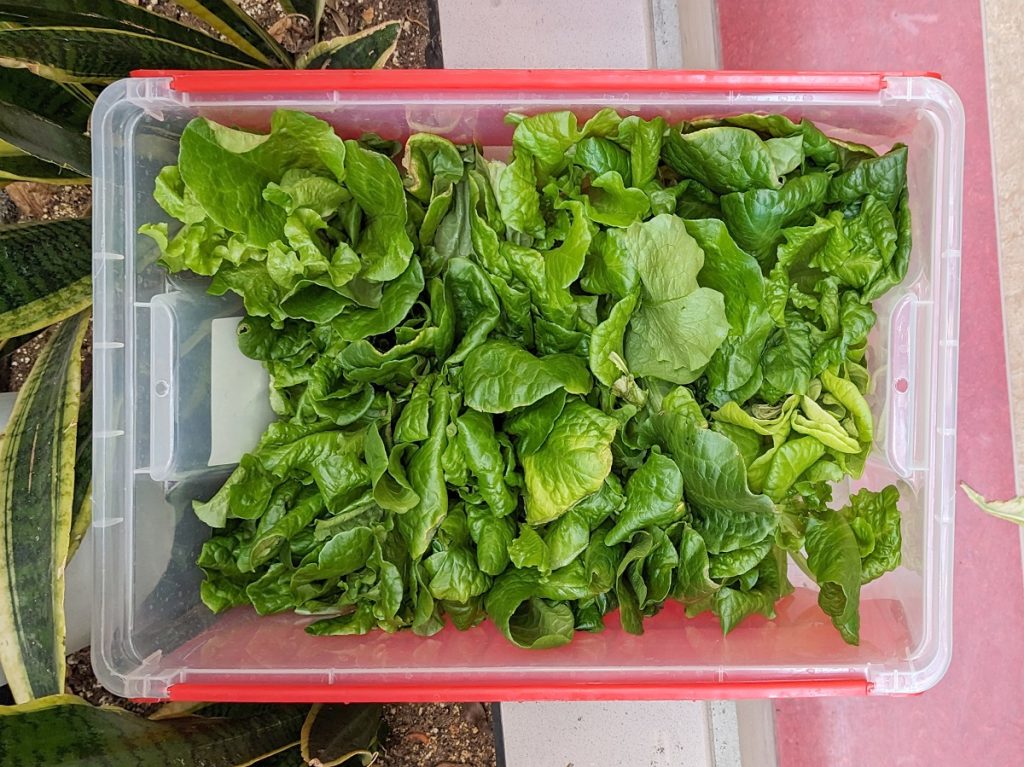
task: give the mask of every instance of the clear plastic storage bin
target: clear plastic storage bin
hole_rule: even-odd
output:
[[[92,662],[103,685],[123,697],[194,700],[469,700],[744,697],[772,695],[901,694],[923,691],[940,680],[951,658],[954,479],[964,112],[954,91],[933,76],[712,72],[488,71],[321,72],[154,73],[114,84],[101,95],[94,114],[94,535],[96,553]],[[328,121],[346,138],[371,130],[393,140],[424,130],[503,151],[512,137],[505,113],[572,109],[584,117],[604,107],[676,120],[764,111],[811,119],[829,133],[885,149],[895,142],[907,143],[914,245],[907,279],[875,305],[879,320],[869,342],[878,442],[862,479],[835,494],[896,482],[902,493],[904,565],[864,588],[860,647],[846,645],[816,604],[816,589],[793,567],[796,592],[780,604],[775,622],[754,616],[726,637],[710,615],[687,621],[679,605],[669,604],[637,637],[622,632],[614,615],[602,634],[578,634],[571,644],[554,650],[526,651],[511,646],[490,623],[462,634],[450,627],[427,640],[408,633],[322,638],[303,633],[308,619],[288,614],[262,618],[246,607],[216,617],[200,603],[197,553],[211,531],[191,513],[191,498],[212,493],[270,418],[261,371],[232,349],[240,302],[206,295],[204,279],[169,278],[150,239],[136,234],[140,224],[165,219],[152,197],[156,173],[177,158],[179,132],[197,114],[248,129],[265,129],[275,108],[301,109]]]

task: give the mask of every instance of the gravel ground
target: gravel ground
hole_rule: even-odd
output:
[[[457,704],[418,704],[386,706],[384,715],[389,731],[382,744],[382,754],[374,767],[493,767],[496,758],[490,706],[477,703]]]
[[[116,696],[104,689],[96,679],[92,669],[89,648],[85,648],[74,653],[68,657],[67,675],[65,684],[68,693],[77,695],[94,705],[114,705],[135,713],[148,716],[160,708],[159,704],[148,704],[138,703]]]
[[[496,762],[491,705],[478,703],[457,704],[397,704],[384,706],[384,727],[380,753],[374,767],[493,767]],[[147,717],[160,708],[159,704],[136,703],[111,694],[100,685],[92,671],[89,651],[87,647],[69,656],[66,685],[68,692],[79,696],[95,705],[114,705]]]
[[[5,189],[0,189],[0,224],[4,224],[16,222],[19,218],[21,214],[20,210],[16,204]]]
[[[6,195],[17,210],[17,221],[48,220],[87,215],[91,209],[91,187],[87,185],[75,185],[57,186],[38,183],[20,182],[10,184],[5,188]]]
[[[24,383],[42,347],[50,333],[46,331],[0,358],[0,391],[18,391]]]

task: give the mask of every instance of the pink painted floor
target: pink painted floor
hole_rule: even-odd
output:
[[[958,415],[958,477],[996,497],[1014,494],[1013,457],[1005,359],[986,92],[982,18],[978,0],[849,0],[843,3],[824,3],[819,0],[722,0],[718,5],[725,69],[936,70],[960,93],[967,115],[962,274],[960,368]],[[812,699],[777,702],[776,725],[781,767],[916,765],[982,765],[999,767],[1024,764],[1024,600],[1019,539],[1015,529],[976,510],[958,493],[954,598],[955,643],[952,666],[944,680],[930,692],[910,699]]]

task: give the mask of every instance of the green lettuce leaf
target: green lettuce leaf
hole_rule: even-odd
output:
[[[670,458],[653,452],[645,463],[626,482],[626,502],[614,526],[606,538],[608,544],[612,545],[626,541],[638,530],[652,526],[663,527],[680,518],[685,511],[683,501],[683,478],[678,467]]]
[[[663,150],[663,157],[668,165],[678,172],[682,177],[694,179],[718,193],[743,192],[754,189],[777,189],[781,184],[768,146],[752,131],[730,126],[704,128],[690,133],[682,133],[677,130],[670,131]]]
[[[263,192],[269,183],[280,181],[287,169],[304,169],[341,181],[346,175],[346,147],[326,122],[298,112],[279,110],[272,117],[270,134],[259,135],[227,128],[204,118],[196,118],[188,124],[182,134],[179,170],[182,180],[211,219],[230,231],[245,235],[255,246],[264,247],[282,236],[286,213],[279,206],[264,199]]]
[[[729,329],[728,334],[712,357],[705,372],[708,380],[708,400],[715,404],[721,404],[733,398],[733,394],[758,375],[762,353],[772,326],[766,302],[764,281],[757,261],[739,248],[731,237],[725,225],[716,218],[685,222],[687,232],[694,238],[706,255],[697,278],[699,285],[716,290],[723,295]]]
[[[585,394],[589,392],[592,382],[585,363],[571,355],[556,354],[538,358],[516,345],[503,341],[489,341],[471,352],[467,357],[463,373],[466,405],[476,410],[489,413],[502,413],[532,404],[560,388],[571,394]]]
[[[709,552],[716,553],[732,551],[756,544],[774,532],[776,521],[773,502],[765,495],[752,493],[747,485],[747,472],[737,446],[725,436],[700,426],[691,419],[675,413],[661,413],[654,419],[656,432],[665,449],[677,463],[684,479],[686,499],[691,507],[694,527],[704,539]]]
[[[362,212],[365,221],[358,244],[358,251],[364,263],[362,274],[368,280],[385,281],[394,279],[405,271],[412,257],[414,247],[406,232],[407,211],[402,181],[394,164],[387,158],[378,153],[364,149],[356,141],[347,141],[345,156],[346,185]]]
[[[728,333],[729,327],[722,293],[698,286],[697,276],[704,263],[704,252],[688,233],[682,220],[667,214],[662,214],[643,224],[634,224],[627,234],[629,250],[634,254],[642,288],[640,306],[632,318],[625,340],[625,355],[631,371],[637,376],[657,378],[677,384],[690,383],[698,377]]]
[[[820,588],[818,604],[830,618],[844,640],[851,644],[859,644],[859,599],[862,580],[860,552],[857,539],[849,522],[840,513],[828,511],[821,517],[812,517],[808,520],[805,542],[807,553],[807,565]]]
[[[540,590],[540,576],[533,571],[511,570],[497,578],[485,599],[486,610],[506,638],[516,646],[528,649],[543,649],[561,646],[571,641],[574,630],[574,620],[572,612],[567,604],[545,600],[536,595]]]
[[[600,489],[611,469],[612,460],[611,443],[617,427],[617,421],[577,399],[567,403],[555,422],[542,447],[522,458],[525,484],[526,519],[530,524],[537,525],[555,520],[585,498]]]

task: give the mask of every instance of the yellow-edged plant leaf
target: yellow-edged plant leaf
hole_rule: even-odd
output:
[[[63,127],[17,105],[0,100],[0,139],[39,159],[67,169],[78,175],[88,176],[91,171],[91,157],[89,140],[83,134]]]
[[[977,505],[980,509],[1001,519],[1024,526],[1024,496],[1019,496],[1005,500],[989,500],[965,483],[961,481],[961,487],[970,500]]]
[[[262,61],[268,66],[283,65],[290,68],[292,64],[292,56],[281,46],[233,0],[176,0],[176,4],[210,26],[235,46]]]
[[[154,721],[159,721],[190,716],[196,713],[206,705],[204,702],[180,701],[171,701],[161,705],[156,711],[150,714],[148,718]]]
[[[88,86],[78,83],[59,83],[54,81],[50,81],[59,87],[70,93],[90,110],[91,117],[91,111],[99,94],[91,91]]]
[[[384,23],[349,36],[338,37],[323,41],[313,46],[297,63],[298,69],[361,69],[380,68],[390,59],[396,47],[400,31],[400,23],[392,21]]]
[[[308,763],[301,757],[301,748],[297,745],[286,750],[257,762],[257,767],[307,767]],[[350,767],[357,767],[362,763],[354,762]]]
[[[289,748],[298,740],[300,727],[308,707],[290,705],[252,706],[229,717],[185,717],[155,722],[114,707],[95,707],[74,696],[56,695],[21,705],[0,709],[0,767],[54,767],[58,765],[75,765],[79,767],[166,767],[171,764],[204,767],[238,767],[258,763],[261,759]]]
[[[92,382],[83,388],[80,400],[76,438],[75,470],[69,548],[66,561],[70,562],[77,551],[91,523],[92,507],[91,495],[92,483]]]
[[[90,94],[80,90],[80,86],[57,83],[38,76],[25,69],[0,68],[0,183],[23,180],[59,183],[85,183],[91,170],[89,141],[83,134],[87,127],[91,108]]]
[[[166,17],[120,0],[0,0],[0,21],[8,21],[20,26],[47,26],[92,27],[139,32],[204,50],[245,63],[264,64],[264,58],[251,56],[234,46]]]
[[[87,127],[93,98],[79,86],[61,84],[36,75],[26,69],[18,68],[0,68],[0,101],[12,104],[77,133],[84,133]]]
[[[378,704],[317,704],[310,709],[301,732],[301,755],[307,764],[323,767],[336,767],[355,757],[373,758],[376,748],[378,734],[382,719],[382,706]]]
[[[0,65],[25,68],[41,76],[61,82],[106,84],[127,76],[135,69],[231,69],[256,67],[194,47],[140,33],[116,29],[54,26],[6,29],[0,30]]]
[[[84,496],[79,505],[75,506],[71,526],[67,562],[70,562],[78,550],[92,521],[92,503],[91,496],[92,486],[91,479],[85,483],[86,490]]]
[[[158,710],[152,714],[148,718],[154,721],[159,721],[193,716],[197,716],[218,718],[246,716],[251,716],[260,708],[272,708],[277,704],[251,704],[172,701],[160,706]]]
[[[85,218],[0,226],[0,338],[15,338],[46,327],[81,311],[91,305],[91,221]]]
[[[89,184],[89,178],[71,170],[37,158],[27,154],[19,155],[0,155],[0,183],[20,181],[54,184]]]
[[[44,346],[18,396],[7,428],[0,441],[0,660],[14,698],[18,703],[64,691],[65,666],[64,573],[70,540],[81,373],[81,347],[88,324],[88,313],[83,312],[62,322]]]

